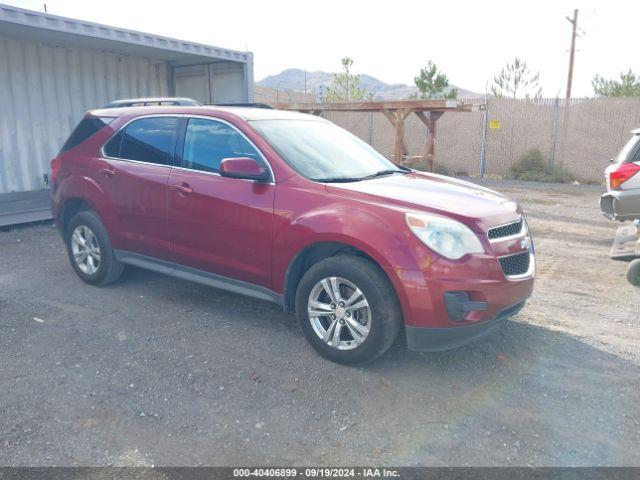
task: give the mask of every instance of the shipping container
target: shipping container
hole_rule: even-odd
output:
[[[253,101],[253,55],[248,52],[241,52],[98,24],[0,4],[0,226],[49,218],[47,192],[48,187],[49,163],[85,112],[117,99],[165,96],[189,97],[204,103],[241,103]]]

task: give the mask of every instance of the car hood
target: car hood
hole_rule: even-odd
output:
[[[419,172],[412,172],[404,175],[397,174],[356,182],[327,184],[327,191],[331,194],[370,202],[374,202],[411,211],[434,213],[461,221],[477,232],[486,232],[490,227],[516,221],[520,214],[519,205],[498,192],[464,181],[444,176]]]

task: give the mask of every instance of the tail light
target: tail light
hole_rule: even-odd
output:
[[[640,165],[633,163],[623,163],[614,171],[610,172],[610,186],[612,190],[618,187],[634,176],[640,169]]]
[[[60,157],[56,157],[51,160],[50,164],[51,168],[51,183],[55,183],[61,164],[61,160]]]

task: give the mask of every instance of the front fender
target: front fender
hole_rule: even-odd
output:
[[[342,199],[332,199],[332,203],[306,212],[298,217],[288,217],[293,212],[280,212],[284,215],[276,219],[276,228],[274,232],[273,265],[273,289],[280,293],[284,292],[287,270],[299,252],[317,243],[330,242],[338,243],[358,249],[373,259],[386,273],[399,298],[404,313],[407,302],[405,288],[407,276],[414,277],[417,271],[428,269],[438,257],[427,250],[409,230],[405,223],[403,212],[365,203],[346,201]],[[420,273],[419,278],[425,278]]]
[[[274,232],[274,256],[280,254],[280,258],[274,258],[275,264],[284,261],[287,265],[298,252],[315,243],[326,242],[337,242],[352,246],[364,252],[376,261],[382,268],[419,268],[419,257],[424,256],[425,250],[413,250],[411,246],[413,236],[405,226],[403,214],[397,212],[393,215],[381,215],[371,209],[361,209],[355,210],[348,205],[335,204],[331,206],[305,212],[304,215],[286,223]]]

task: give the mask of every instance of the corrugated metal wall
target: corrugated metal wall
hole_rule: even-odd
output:
[[[0,193],[36,190],[44,188],[43,175],[49,171],[49,162],[57,152],[86,110],[100,106],[114,99],[131,97],[168,96],[168,76],[166,62],[95,51],[46,45],[22,40],[0,37]]]
[[[173,68],[173,83],[176,96],[181,96],[193,98],[205,104],[214,103],[239,103],[248,102],[249,96],[246,85],[244,64],[236,62],[217,62],[211,63],[194,64],[185,66],[177,66]]]

